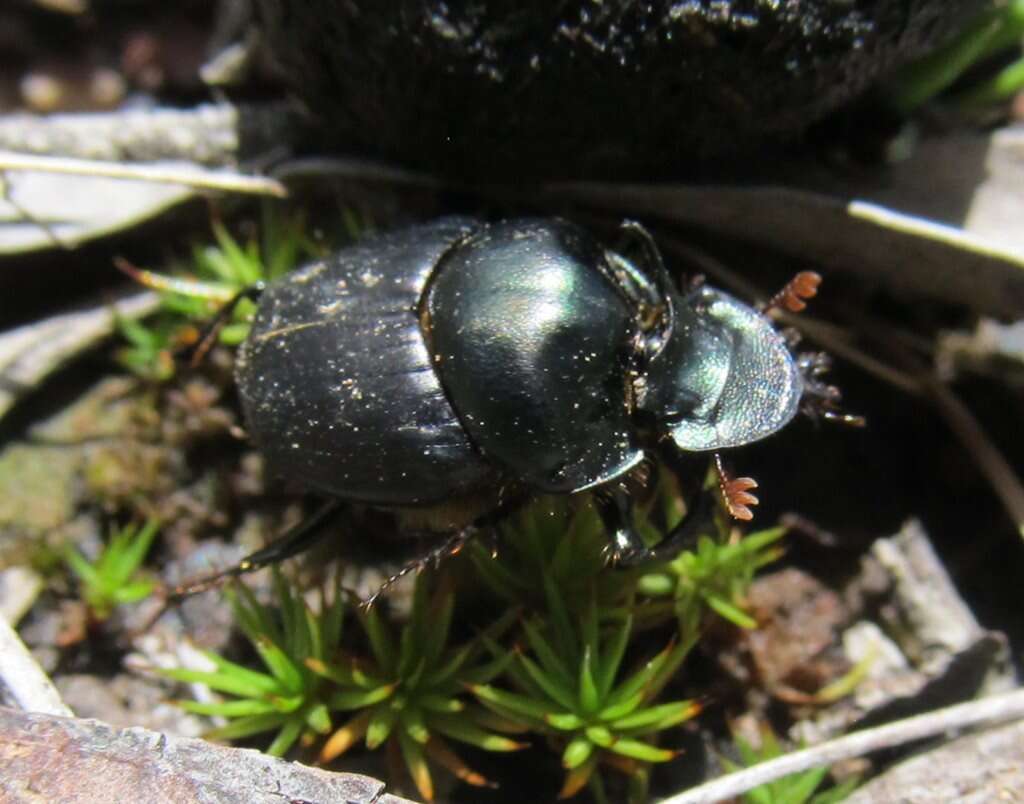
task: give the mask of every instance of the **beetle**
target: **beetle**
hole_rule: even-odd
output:
[[[487,222],[472,218],[450,217],[361,241],[245,295],[259,300],[251,331],[237,353],[236,377],[248,433],[264,456],[271,474],[299,481],[330,499],[314,516],[220,577],[249,571],[306,549],[319,525],[347,501],[402,511],[409,519],[462,537],[534,493],[572,494],[594,489],[614,559],[633,564],[656,556],[632,530],[631,499],[624,482],[647,461],[693,452],[714,452],[727,505],[736,518],[749,518],[754,480],[725,476],[716,452],[765,438],[785,426],[802,407],[832,415],[837,392],[817,379],[826,366],[821,358],[796,357],[768,315],[701,281],[677,290],[649,233],[639,224],[625,221],[620,231],[625,247],[614,251],[568,220],[539,218]],[[798,311],[816,290],[818,275],[803,272],[769,303]],[[679,545],[681,529],[656,548],[659,552]]]

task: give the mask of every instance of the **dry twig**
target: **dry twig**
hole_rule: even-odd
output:
[[[223,170],[210,171],[191,165],[174,166],[145,164],[129,164],[58,157],[39,156],[10,152],[0,152],[0,174],[6,171],[16,171],[58,173],[182,185],[201,190],[213,190],[272,196],[282,198],[289,194],[281,182],[271,178],[241,174]]]
[[[725,776],[663,800],[659,804],[710,804],[734,797],[754,788],[792,774],[827,765],[953,731],[979,725],[991,725],[1024,718],[1024,689],[953,706],[867,730],[856,732],[828,742],[789,754]]]

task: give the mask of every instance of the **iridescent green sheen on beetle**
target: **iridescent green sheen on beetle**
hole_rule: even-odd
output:
[[[530,493],[572,493],[603,486],[603,512],[615,552],[622,560],[641,560],[649,554],[630,529],[629,502],[619,483],[646,459],[734,447],[767,437],[792,420],[812,383],[767,315],[704,283],[680,291],[668,276],[651,236],[637,224],[625,223],[620,233],[628,248],[610,251],[577,225],[558,219],[526,219],[489,223],[467,218],[448,218],[363,241],[276,281],[262,292],[251,333],[239,352],[236,372],[248,428],[272,471],[332,497],[394,509],[437,508],[454,499],[466,501],[471,523]],[[451,515],[448,528],[468,524]]]

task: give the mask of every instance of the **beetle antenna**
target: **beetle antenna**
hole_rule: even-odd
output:
[[[759,504],[758,498],[748,492],[758,486],[757,482],[751,477],[744,477],[732,478],[723,465],[720,454],[715,451],[714,456],[714,462],[719,488],[726,507],[730,515],[735,519],[745,521],[753,520],[753,513],[749,507]]]
[[[802,271],[797,274],[761,308],[761,312],[766,313],[774,309],[780,309],[793,313],[797,313],[807,308],[806,300],[814,297],[822,280],[821,274],[811,271]]]

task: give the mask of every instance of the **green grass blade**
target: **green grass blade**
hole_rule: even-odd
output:
[[[274,678],[267,676],[263,676],[264,681],[254,684],[251,678],[216,672],[199,671],[182,668],[167,668],[159,671],[162,676],[185,683],[194,683],[203,684],[216,691],[247,698],[261,698],[270,694],[280,694],[284,691]]]
[[[371,650],[378,665],[386,673],[394,673],[396,666],[396,649],[391,635],[387,626],[383,622],[375,606],[359,610],[359,619],[370,643]]]
[[[433,694],[421,694],[417,699],[420,706],[426,711],[438,714],[455,714],[464,711],[465,705],[462,701],[457,698],[448,696]]]
[[[564,656],[571,666],[576,664],[579,659],[579,647],[569,614],[564,601],[553,580],[546,572],[543,579],[546,604],[548,609],[550,622],[553,628],[559,653]]]
[[[74,574],[78,577],[83,584],[94,587],[100,586],[100,580],[98,572],[76,548],[69,546],[64,552],[65,561]]]
[[[629,677],[618,685],[607,698],[607,705],[612,706],[632,698],[639,692],[645,691],[668,661],[676,646],[673,644],[668,646],[642,666]]]
[[[373,711],[367,727],[366,738],[366,747],[372,750],[380,746],[391,735],[398,712],[386,703],[376,707]]]
[[[515,660],[516,654],[511,650],[506,650],[504,655],[500,655],[491,661],[477,666],[463,673],[461,679],[465,684],[488,684],[507,670]]]
[[[332,729],[332,724],[328,707],[322,703],[317,703],[309,707],[305,720],[306,725],[315,732],[322,735],[327,734]]]
[[[452,717],[436,716],[429,719],[430,728],[452,739],[492,752],[512,752],[524,748],[525,744],[501,735],[490,733],[463,719]]]
[[[234,679],[247,685],[253,692],[235,693],[251,697],[257,697],[260,693],[279,694],[283,691],[277,679],[269,675],[249,668],[226,659],[211,651],[202,651],[203,655],[217,668],[212,674]]]
[[[645,694],[643,690],[638,690],[631,696],[617,701],[604,707],[599,714],[600,719],[607,722],[614,721],[632,714],[645,700]]]
[[[279,646],[265,636],[259,638],[254,645],[261,658],[271,672],[289,692],[298,692],[304,687],[304,681],[303,676],[299,668]]]
[[[333,659],[338,650],[344,626],[345,598],[341,585],[341,572],[336,570],[333,591],[333,596],[329,606],[325,600],[322,606],[323,611],[320,618],[321,645],[319,653],[314,656],[325,661]]]
[[[400,750],[408,770],[422,797],[429,802],[434,799],[433,786],[428,764],[426,760],[423,746],[409,737],[403,730],[399,730],[397,734]]]
[[[621,738],[613,742],[607,749],[617,754],[642,761],[655,763],[669,761],[676,756],[677,752],[660,748],[638,740]]]
[[[574,690],[561,684],[557,678],[548,674],[535,662],[528,657],[521,654],[519,658],[519,664],[526,672],[534,683],[553,701],[566,710],[575,711],[579,705],[579,700]]]
[[[784,792],[780,795],[776,794],[775,798],[778,804],[806,804],[811,798],[815,790],[822,782],[828,773],[828,766],[818,768],[812,768],[777,781],[774,786],[784,787]]]
[[[601,698],[592,669],[592,653],[589,643],[584,649],[580,665],[578,684],[578,704],[584,713],[593,714],[597,712],[601,703]]]
[[[632,630],[632,616],[627,616],[625,620],[619,625],[615,629],[603,655],[596,671],[596,679],[600,699],[605,699],[611,691],[620,668],[629,640]]]
[[[136,602],[145,598],[152,592],[155,586],[154,582],[146,580],[128,583],[113,591],[112,599],[119,604],[127,604]]]
[[[720,616],[738,626],[748,630],[757,628],[757,622],[751,617],[739,608],[718,595],[708,594],[705,598],[707,605]]]
[[[213,739],[227,740],[243,738],[266,732],[279,727],[291,718],[290,714],[277,712],[240,718],[220,728],[214,729],[207,733],[206,737]]]
[[[431,672],[426,672],[423,677],[422,682],[423,687],[434,687],[452,682],[475,649],[474,645],[468,644],[452,652],[449,658],[441,666],[436,668]],[[424,656],[424,668],[427,660]]]
[[[422,713],[417,706],[408,706],[403,709],[400,719],[401,726],[411,738],[422,745],[426,744],[430,738],[430,732]]]
[[[1002,25],[1000,12],[989,12],[980,16],[950,43],[930,53],[912,64],[901,69],[887,87],[887,93],[894,108],[902,114],[908,115],[951,84],[972,64],[982,56],[999,33]]]
[[[534,724],[543,727],[546,717],[555,712],[551,708],[531,698],[495,688],[488,685],[471,685],[470,690],[482,703],[496,707],[503,714],[525,717]]]
[[[493,558],[483,545],[478,542],[470,544],[471,558],[477,575],[491,590],[496,596],[517,604],[522,598],[523,589],[517,576],[506,568],[501,561]]]
[[[455,596],[446,583],[440,588],[431,605],[431,614],[429,628],[429,638],[421,638],[421,647],[424,657],[426,667],[433,667],[440,657],[448,641],[455,601]]]
[[[524,620],[522,624],[524,634],[531,650],[540,662],[545,672],[552,676],[559,685],[565,689],[571,689],[574,682],[568,668],[550,642],[544,638],[534,621]]]
[[[219,716],[231,718],[237,718],[278,712],[282,712],[281,708],[266,700],[254,700],[244,699],[224,702],[210,702],[182,701],[178,703],[179,708],[192,713],[209,716]]]
[[[300,735],[304,726],[303,720],[293,719],[285,723],[281,728],[270,746],[266,749],[266,753],[272,756],[280,757],[284,756],[293,745]]]
[[[600,747],[607,749],[617,740],[606,726],[591,726],[585,729],[585,735],[591,742]]]
[[[586,721],[577,714],[570,712],[551,713],[545,717],[545,722],[554,728],[560,731],[575,731],[583,727]]]
[[[618,731],[633,730],[644,730],[631,735],[636,736],[640,733],[651,733],[665,729],[690,719],[697,715],[701,709],[700,705],[694,701],[688,700],[683,700],[650,707],[613,721],[611,725]]]
[[[258,602],[250,590],[242,583],[237,583],[226,592],[232,605],[232,609],[238,626],[254,645],[262,638],[268,638],[279,646],[283,641],[281,633],[269,610]]]
[[[394,683],[367,690],[339,690],[331,694],[328,700],[328,704],[331,709],[344,710],[353,710],[375,705],[391,697],[395,688]]]
[[[585,763],[590,758],[594,751],[595,746],[584,736],[579,736],[572,739],[566,747],[562,755],[562,764],[564,768],[571,770],[579,767]]]
[[[158,533],[159,523],[155,518],[147,520],[137,533],[133,529],[132,536],[129,540],[123,555],[123,564],[121,570],[124,578],[130,577],[143,563]]]

